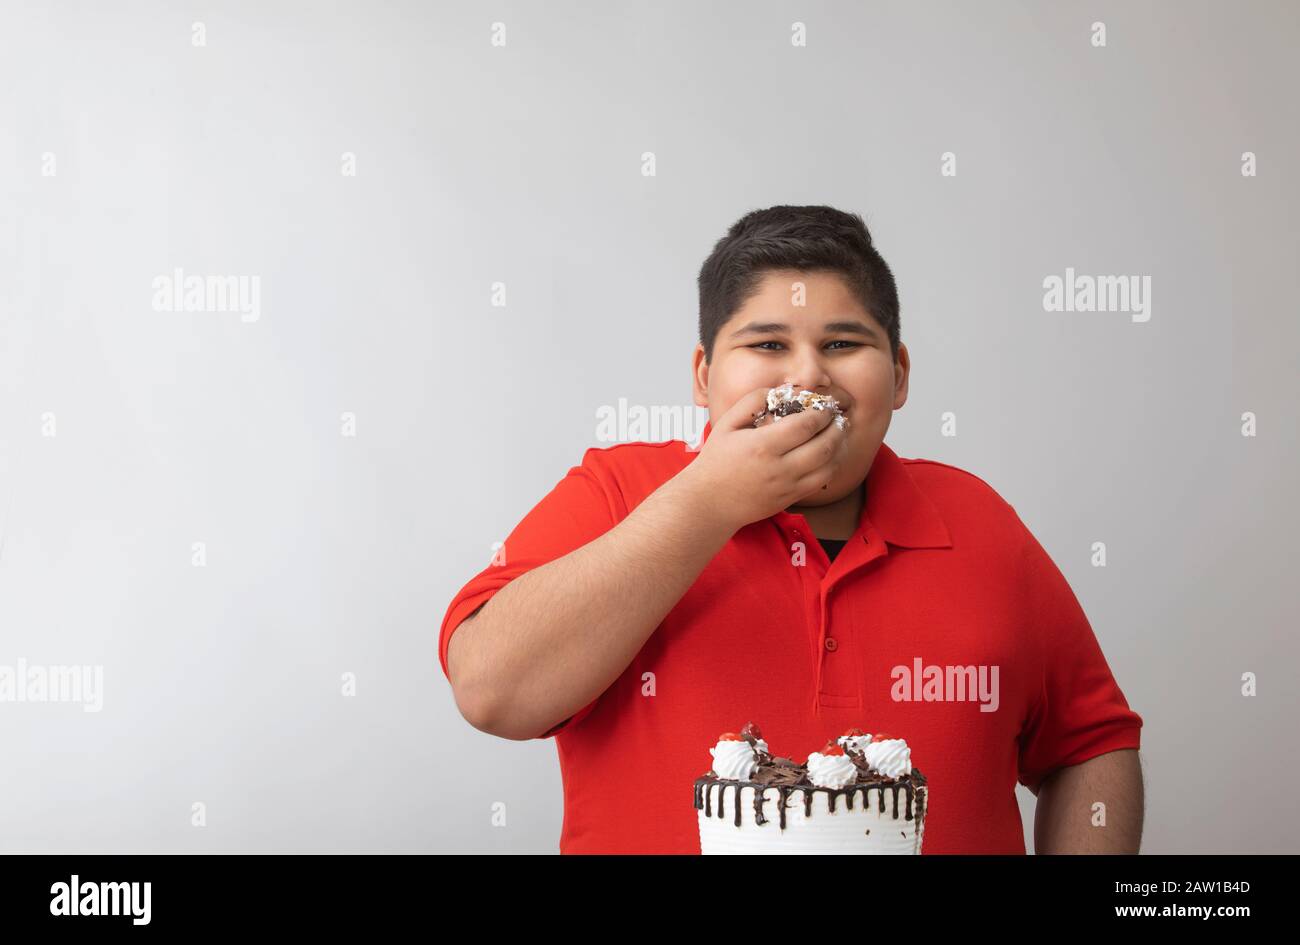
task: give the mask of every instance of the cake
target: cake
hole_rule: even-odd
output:
[[[739,733],[725,732],[710,751],[713,757],[712,769],[694,781],[694,795],[702,854],[921,854],[929,785],[921,772],[912,766],[910,750],[904,739],[882,734],[871,735],[854,728],[811,753],[804,764],[772,755],[757,726],[750,722]]]
[[[849,421],[834,398],[807,390],[795,391],[793,384],[787,383],[770,389],[767,394],[766,409],[755,415],[753,426],[760,426],[766,416],[770,415],[774,423],[785,416],[807,410],[834,410],[834,422],[840,430],[846,429]]]

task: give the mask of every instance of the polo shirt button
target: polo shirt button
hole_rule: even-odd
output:
[[[834,637],[827,637],[825,641],[825,648],[829,651],[835,651],[839,645]]]

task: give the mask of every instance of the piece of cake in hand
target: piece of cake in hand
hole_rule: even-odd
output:
[[[834,398],[805,389],[796,391],[793,384],[787,383],[768,390],[766,408],[755,416],[753,425],[757,427],[762,425],[765,419],[770,416],[773,422],[779,421],[782,417],[808,410],[830,410],[834,412],[834,423],[842,430],[847,428],[849,421]]]
[[[805,765],[771,754],[756,725],[750,721],[739,733],[723,733],[711,751],[713,768],[693,783],[702,854],[920,854],[930,789],[924,775],[911,764],[910,749],[903,739],[881,734],[871,735],[854,728],[810,754]]]

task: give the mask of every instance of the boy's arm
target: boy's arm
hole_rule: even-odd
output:
[[[1121,749],[1099,755],[1082,763],[1059,768],[1046,777],[1038,788],[1034,830],[1036,854],[1076,853],[1138,853],[1143,829],[1144,793],[1138,750]],[[1104,804],[1104,823],[1093,806],[1099,802]]]
[[[463,620],[447,641],[446,668],[460,711],[471,724],[484,732],[518,740],[541,737],[594,701],[623,673],[647,640],[739,527],[770,516],[828,485],[845,457],[847,438],[830,411],[806,410],[759,429],[752,426],[766,400],[767,388],[756,388],[730,405],[692,461],[611,528],[572,551],[529,570],[499,588],[474,618]]]
[[[522,575],[500,589],[476,614],[462,622],[447,644],[448,674],[461,714],[478,730],[519,741],[539,736],[599,696],[622,673],[654,631],[736,530],[719,512],[688,466],[640,503],[623,521],[586,545]]]

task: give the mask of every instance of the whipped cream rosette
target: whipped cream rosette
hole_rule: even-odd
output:
[[[858,777],[858,768],[842,747],[833,743],[823,748],[822,752],[814,752],[809,755],[806,765],[810,782],[817,787],[840,788],[857,781]]]
[[[757,754],[754,747],[735,733],[723,733],[715,747],[709,749],[713,759],[712,771],[722,780],[747,780],[756,772],[758,765]]]
[[[861,755],[865,748],[872,740],[872,735],[862,733],[859,729],[853,728],[836,740],[850,755]]]
[[[912,771],[910,748],[904,739],[885,736],[876,736],[866,747],[863,752],[866,763],[871,769],[889,778],[898,778]]]

